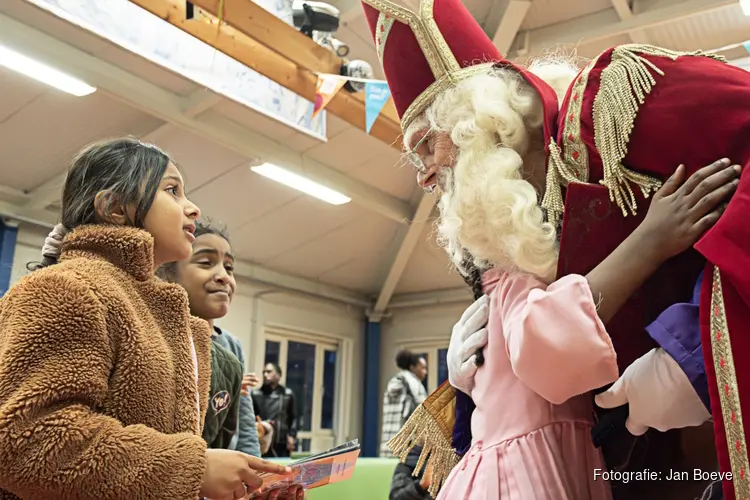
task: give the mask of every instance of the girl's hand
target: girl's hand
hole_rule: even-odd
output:
[[[205,454],[207,463],[203,476],[200,492],[201,497],[216,499],[232,498],[239,499],[245,498],[262,486],[263,481],[257,472],[266,472],[285,475],[291,472],[289,468],[236,451],[219,449],[207,449]]]
[[[660,263],[678,254],[692,246],[705,232],[715,224],[724,210],[727,199],[734,191],[739,183],[741,168],[738,164],[731,167],[729,159],[723,159],[697,171],[685,181],[686,170],[684,165],[680,165],[675,172],[655,195],[645,219],[637,229],[643,245],[654,252],[654,256]]]

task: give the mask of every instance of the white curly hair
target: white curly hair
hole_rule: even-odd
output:
[[[405,131],[404,140],[408,148],[414,133],[428,129],[449,134],[456,149],[455,168],[443,168],[438,175],[442,193],[439,202],[440,217],[437,222],[438,242],[445,249],[460,272],[466,274],[472,264],[480,269],[497,268],[531,273],[545,280],[553,280],[557,263],[556,227],[544,220],[539,203],[541,194],[524,178],[536,162],[538,168],[543,168],[542,105],[538,94],[512,69],[489,67],[487,72],[470,77],[438,96],[433,104]],[[556,92],[560,102],[578,71],[571,59],[554,57],[533,62],[528,69],[546,81]]]

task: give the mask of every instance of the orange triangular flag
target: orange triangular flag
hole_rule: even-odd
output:
[[[346,84],[347,80],[339,75],[321,74],[318,78],[316,86],[316,93],[312,118],[315,118],[328,104],[343,86]]]

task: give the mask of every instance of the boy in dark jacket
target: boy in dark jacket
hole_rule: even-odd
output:
[[[211,341],[211,387],[209,395],[209,400],[202,437],[207,443],[209,448],[219,448],[228,449],[233,438],[237,431],[240,405],[240,396],[243,372],[240,362],[232,353],[214,341]]]

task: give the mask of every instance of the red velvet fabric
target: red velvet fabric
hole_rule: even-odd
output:
[[[750,428],[750,254],[750,228],[747,215],[750,211],[750,175],[746,170],[742,176],[740,185],[727,210],[716,226],[699,241],[696,247],[709,261],[706,272],[708,277],[714,264],[720,268],[724,302],[732,348],[745,436]],[[722,473],[731,471],[727,441],[722,415],[711,346],[711,335],[710,326],[712,282],[705,279],[701,296],[701,327],[703,351],[708,379],[717,450]],[[732,482],[724,481],[724,500],[736,499]],[[741,451],[747,455],[746,442]],[[746,168],[750,168],[750,161],[745,161]]]
[[[689,174],[725,156],[750,169],[750,72],[704,57],[681,57],[674,61],[668,58],[647,56],[665,75],[654,75],[656,84],[639,111],[623,164],[630,169],[666,179],[681,162],[687,166]],[[750,227],[747,217],[750,212],[750,178],[745,170],[740,188],[718,224],[699,241],[695,248],[710,262],[718,265],[725,277],[725,300],[730,324],[741,403],[746,429],[750,418],[750,339],[748,335],[750,316]],[[639,199],[639,215],[623,218],[619,208],[611,205],[605,188],[597,185],[571,185],[567,190],[561,240],[559,274],[589,272],[628,236],[647,211],[648,200]],[[622,369],[653,346],[643,328],[670,303],[686,300],[704,260],[691,250],[666,263],[631,299],[607,326],[618,354],[618,364]],[[604,52],[590,73],[584,96],[581,121],[582,139],[589,149],[590,182],[597,183],[602,177],[602,163],[595,147],[593,123],[593,102],[600,85],[601,71],[611,62],[611,50]],[[726,443],[710,353],[710,339],[704,331],[703,344],[715,425],[717,447],[722,472],[730,472]],[[731,483],[725,483],[726,499],[734,499]],[[702,295],[702,302],[710,301],[710,290]],[[560,111],[560,134],[566,112]],[[712,282],[708,270],[704,284]]]

